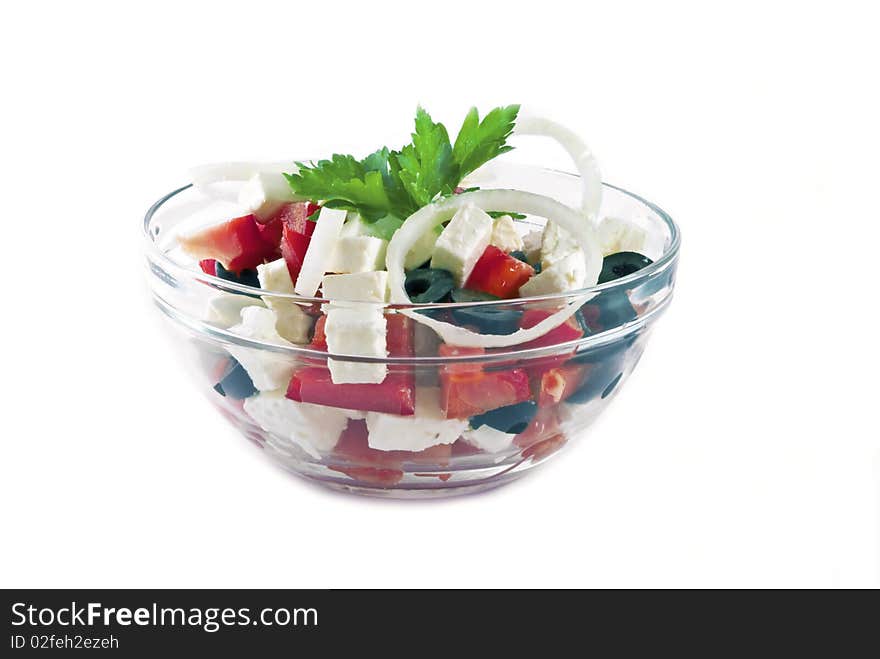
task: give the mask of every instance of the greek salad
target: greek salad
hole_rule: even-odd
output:
[[[520,449],[524,457],[540,457],[564,443],[560,404],[608,396],[620,375],[611,358],[564,356],[523,364],[455,361],[432,367],[437,377],[423,377],[418,368],[385,358],[474,356],[563,344],[634,319],[638,312],[623,292],[598,300],[582,289],[628,275],[648,265],[645,228],[612,216],[600,218],[601,183],[595,158],[578,136],[555,122],[522,114],[518,105],[495,108],[481,119],[476,108],[469,111],[453,141],[444,126],[419,107],[410,143],[396,150],[383,147],[363,158],[338,154],[316,162],[234,163],[193,169],[194,184],[207,191],[219,181],[240,180],[236,217],[179,236],[179,244],[207,274],[254,288],[249,294],[218,293],[208,312],[209,320],[238,336],[280,346],[297,346],[327,354],[326,360],[291,359],[278,352],[231,344],[214,386],[217,395],[242,403],[244,412],[267,433],[291,442],[317,459],[331,451],[363,466],[346,471],[354,478],[394,482],[404,461],[441,463],[452,455]],[[572,157],[584,187],[577,207],[524,190],[483,188],[478,185],[481,168],[513,148],[508,142],[516,135],[544,135],[557,140]],[[547,300],[536,304],[459,305],[489,301],[514,301],[535,297]],[[535,217],[547,219],[542,229],[524,220]]]

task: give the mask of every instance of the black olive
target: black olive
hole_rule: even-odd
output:
[[[598,397],[604,398],[610,395],[622,377],[623,362],[619,357],[610,357],[606,362],[597,365],[590,370],[585,381],[580,388],[566,400],[570,403],[586,403]]]
[[[604,257],[601,272],[597,283],[602,284],[631,274],[653,263],[651,259],[638,253],[632,252],[619,252]]]
[[[415,303],[431,303],[443,301],[454,287],[454,279],[451,273],[447,270],[431,268],[420,268],[407,272],[404,287],[411,301]]]
[[[503,335],[512,334],[518,330],[522,312],[518,311],[488,307],[467,307],[459,309],[452,309],[452,316],[461,325],[475,326],[482,333]]]
[[[500,298],[491,294],[480,291],[460,288],[456,288],[451,291],[451,298],[453,302],[461,303],[496,300]]]
[[[519,250],[514,250],[509,253],[510,256],[525,263],[529,263],[528,262],[526,255],[523,251]]]
[[[534,401],[525,401],[515,404],[495,409],[473,417],[469,420],[471,427],[476,429],[483,425],[487,425],[502,432],[513,434],[519,434],[526,429],[536,414],[537,406]]]
[[[221,379],[213,388],[222,396],[228,397],[234,400],[239,400],[247,398],[251,396],[257,392],[250,377],[244,368],[234,359],[230,358],[225,374]]]
[[[257,269],[245,269],[237,273],[230,271],[223,267],[221,263],[217,261],[215,267],[215,272],[216,276],[224,280],[253,287],[259,288],[260,284]],[[259,295],[243,293],[251,297],[259,298]]]

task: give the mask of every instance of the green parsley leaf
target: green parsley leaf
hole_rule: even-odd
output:
[[[456,139],[453,151],[453,157],[459,169],[458,175],[460,180],[490,160],[514,148],[504,144],[512,132],[520,105],[511,105],[493,109],[480,122],[477,108],[472,108],[467,114]]]
[[[416,114],[415,131],[412,135],[412,143],[404,147],[395,157],[400,168],[399,177],[404,187],[417,208],[427,205],[439,194],[451,194],[455,188],[457,169],[452,158],[452,147],[445,126],[441,123],[435,123],[430,116],[423,108],[419,107]]]
[[[374,219],[389,213],[393,206],[381,171],[374,170],[368,171],[362,162],[349,155],[334,154],[331,160],[324,160],[308,165],[298,162],[299,172],[295,174],[284,174],[295,193],[316,200],[325,200],[325,207],[359,211],[366,217]]]

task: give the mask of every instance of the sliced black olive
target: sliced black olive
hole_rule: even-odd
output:
[[[510,256],[525,263],[529,263],[528,262],[526,255],[523,251],[519,250],[514,250],[509,253]]]
[[[495,409],[473,417],[469,420],[471,425],[475,430],[483,425],[487,425],[502,432],[513,434],[519,434],[526,429],[536,414],[537,406],[534,401],[525,401],[516,404]]]
[[[451,298],[453,302],[459,303],[498,300],[498,297],[485,292],[461,288],[456,288],[451,291]]]
[[[227,281],[258,288],[260,287],[257,269],[245,269],[237,273],[230,271],[223,267],[221,263],[217,261],[215,267],[215,272],[216,276]],[[259,295],[247,293],[242,294],[259,299]]]
[[[601,272],[597,283],[602,284],[631,274],[653,263],[651,259],[638,253],[632,252],[618,252],[604,257]]]
[[[461,325],[475,326],[481,333],[505,335],[514,333],[519,329],[519,325],[522,315],[521,311],[508,310],[489,307],[467,307],[452,310],[453,318]]]
[[[239,362],[231,357],[225,374],[222,378],[213,388],[222,396],[228,397],[234,400],[239,400],[247,398],[251,396],[257,392],[249,375]]]
[[[571,360],[576,363],[595,364],[600,365],[613,360],[622,360],[624,354],[633,344],[637,338],[637,333],[620,340],[595,348],[589,348],[577,353]]]
[[[637,313],[630,302],[627,292],[623,290],[613,289],[600,293],[583,306],[584,318],[596,319],[596,323],[587,320],[583,321],[595,332],[611,329],[637,318]]]
[[[443,301],[454,287],[454,279],[451,273],[447,270],[432,268],[420,268],[407,272],[404,287],[412,302],[417,303],[430,303]]]
[[[621,379],[623,374],[622,369],[623,365],[621,359],[613,357],[591,369],[583,385],[568,398],[568,403],[586,403],[598,397],[605,398],[611,393]]]

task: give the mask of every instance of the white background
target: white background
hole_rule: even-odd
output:
[[[2,76],[2,250],[6,289],[3,317],[0,586],[300,587],[425,586],[880,586],[880,470],[877,349],[878,125],[876,22],[857,3],[734,3],[727,11],[709,3],[582,3],[542,2],[340,3],[21,3],[4,8],[0,29]],[[588,439],[524,480],[486,495],[445,502],[400,504],[327,493],[273,467],[213,411],[174,361],[142,282],[139,226],[148,204],[185,180],[187,166],[208,161],[353,153],[406,141],[416,103],[455,126],[468,108],[526,103],[568,123],[586,137],[600,158],[606,179],[650,198],[677,218],[685,232],[676,299],[659,325],[639,368]],[[551,144],[523,140],[518,158],[565,167],[565,157]]]

